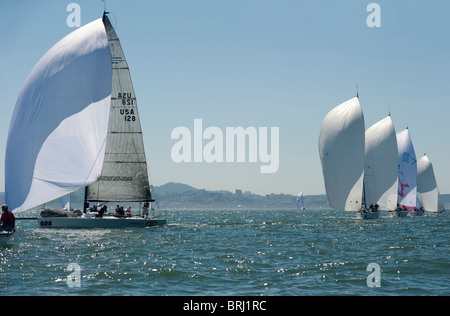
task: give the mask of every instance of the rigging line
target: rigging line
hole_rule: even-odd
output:
[[[89,186],[86,183],[92,172],[96,164],[96,163],[100,156],[100,154],[102,151],[102,150],[106,145],[107,136],[106,136],[101,147],[100,148],[99,152],[98,152],[94,163],[91,168],[91,169],[88,174],[84,181],[85,187]]]
[[[117,19],[114,13],[110,12],[107,12],[106,9],[106,1],[104,0],[102,0],[100,1],[104,3],[104,14],[110,14],[114,16],[114,24],[113,26],[111,21],[111,24],[114,29],[116,29]]]

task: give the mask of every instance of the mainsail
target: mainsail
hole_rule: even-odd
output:
[[[90,201],[113,201],[117,202],[124,201],[150,201],[151,197],[143,139],[135,95],[128,66],[119,40],[106,13],[103,18],[111,51],[112,69],[112,93],[109,118],[109,124],[105,155],[102,172],[99,181],[89,186],[86,191],[86,199]]]
[[[397,134],[398,154],[398,203],[403,206],[404,206],[409,210],[414,210],[416,206],[417,178],[417,163],[414,148],[410,136],[409,130],[405,129]]]
[[[364,118],[361,106],[357,97],[355,97],[341,104],[330,111],[323,120],[320,132],[319,141],[319,153],[321,161],[326,191],[329,203],[332,208],[340,210],[353,211],[360,211],[362,204],[363,181],[364,175],[365,139],[365,133]]]
[[[397,174],[398,168],[397,151],[398,153],[396,135],[393,123],[389,115],[366,130],[365,135],[365,161],[364,184],[364,193],[366,206],[378,204],[381,210],[395,210],[397,206],[397,197],[398,179]]]
[[[418,160],[417,165],[417,195],[419,199],[422,203],[425,210],[432,212],[438,212],[443,210],[443,205],[440,200],[440,196],[432,164],[428,157],[425,155]]]
[[[38,62],[32,70],[26,80],[16,103],[10,125],[6,148],[5,169],[5,200],[13,212],[26,210],[69,193],[98,180],[102,168],[108,124],[112,82],[111,57],[106,30],[100,18],[72,32],[53,46]]]

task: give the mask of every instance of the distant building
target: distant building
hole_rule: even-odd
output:
[[[238,189],[236,189],[235,194],[236,194],[236,198],[239,199],[243,198],[242,197],[242,190]]]

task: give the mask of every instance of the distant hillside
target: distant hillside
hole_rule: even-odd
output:
[[[291,208],[296,208],[296,196],[287,194],[269,194],[264,196],[238,190],[234,192],[224,191],[213,191],[202,189],[198,189],[184,184],[176,183],[169,183],[162,186],[152,188],[153,197],[157,200],[158,206],[163,209],[229,209],[240,208],[244,209]],[[325,194],[315,196],[305,196],[304,199],[305,206],[311,208],[329,208]]]
[[[186,184],[170,182],[161,186],[152,187],[153,196],[157,202],[157,206],[162,209],[233,209],[237,208],[248,209],[296,209],[296,196],[287,194],[275,194],[259,195],[239,190],[234,192],[224,191],[213,191],[195,188]],[[304,204],[307,209],[330,209],[326,195],[310,195],[304,197]],[[80,190],[72,194],[71,199],[73,207],[77,208],[81,208],[83,204],[84,194],[84,190]],[[450,210],[450,194],[442,194],[441,198],[446,210]],[[54,208],[61,208],[59,201],[54,201],[46,204],[47,207]],[[0,203],[4,203],[4,193],[0,191]]]
[[[185,192],[198,190],[198,189],[188,185],[180,183],[169,182],[161,186],[153,187],[152,186],[152,191],[156,194],[179,193],[183,193]]]

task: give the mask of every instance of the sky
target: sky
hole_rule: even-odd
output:
[[[450,147],[448,123],[450,119],[450,2],[445,0],[420,1],[404,0],[384,1],[344,0],[138,0],[130,1],[108,0],[106,7],[121,42],[130,69],[139,109],[151,182],[156,186],[171,182],[181,182],[198,188],[234,191],[238,189],[258,194],[285,193],[324,194],[325,190],[318,150],[318,137],[323,118],[334,107],[356,95],[357,87],[364,114],[366,129],[390,113],[397,132],[409,127],[417,158],[426,153],[432,162],[441,194],[450,192]],[[75,11],[66,11],[71,2],[79,5],[81,26],[103,16],[104,3],[99,0],[62,1],[58,0],[24,1],[1,0],[0,5],[0,127],[0,191],[4,191],[4,157],[9,124],[15,103],[28,73],[47,50],[77,27],[68,26],[67,19]],[[261,173],[262,157],[258,156],[256,162],[250,162],[248,156],[244,162],[175,162],[170,152],[178,139],[171,139],[172,130],[184,126],[194,135],[194,119],[202,119],[202,128],[217,127],[225,136],[227,127],[268,128],[277,127],[279,131],[279,169],[272,173]],[[378,3],[378,9],[367,11],[370,3]],[[369,27],[370,22],[380,22],[379,26]],[[203,140],[204,147],[209,140]]]

